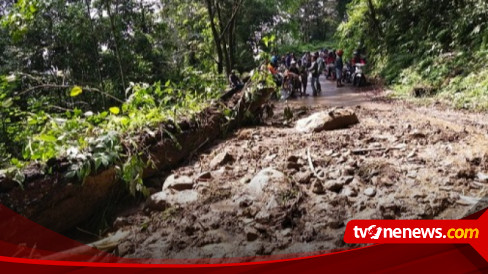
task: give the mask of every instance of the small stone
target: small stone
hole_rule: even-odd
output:
[[[416,171],[412,171],[408,173],[407,176],[407,177],[412,179],[416,179],[418,174],[417,173]]]
[[[257,240],[259,236],[258,231],[256,229],[248,227],[245,230],[247,241],[251,242]]]
[[[355,173],[355,168],[351,166],[344,168],[343,173],[343,175],[349,176],[353,176]]]
[[[197,181],[207,181],[211,179],[212,177],[211,173],[207,171],[208,172],[204,172],[199,175],[198,174]]]
[[[344,184],[338,181],[333,180],[331,181],[327,181],[325,184],[324,188],[330,191],[338,193],[341,191],[344,185]]]
[[[287,162],[297,163],[299,158],[296,156],[290,156],[287,158]]]
[[[264,224],[268,223],[271,217],[271,216],[268,211],[264,210],[262,210],[255,215],[255,219],[257,223]]]
[[[241,208],[246,208],[252,205],[253,203],[252,199],[248,198],[250,197],[244,196],[242,197],[240,197],[237,201],[237,202]]]
[[[234,162],[234,157],[230,154],[227,152],[223,152],[214,157],[210,163],[210,168],[214,169],[220,166],[221,166]]]
[[[117,230],[127,225],[129,225],[129,222],[127,218],[121,217],[117,217],[113,224],[113,228]]]
[[[348,176],[344,178],[344,180],[345,184],[349,184],[354,180],[354,176]]]
[[[292,232],[292,229],[288,228],[286,229],[285,229],[281,231],[281,235],[284,237],[288,237],[291,236]]]
[[[329,172],[327,175],[328,178],[331,179],[337,179],[341,176],[340,171],[331,171],[333,172]]]
[[[171,206],[169,202],[168,201],[168,197],[165,192],[160,192],[150,196],[148,200],[146,201],[146,205],[145,207],[149,209],[159,211],[163,211],[167,208]]]
[[[243,184],[248,184],[250,183],[252,178],[250,176],[246,176],[242,178],[241,177],[240,183]]]
[[[295,170],[299,171],[301,167],[301,165],[297,163],[291,162],[289,162],[286,164],[286,168],[289,170]]]
[[[364,192],[365,195],[369,197],[374,197],[376,194],[376,189],[371,187],[369,188],[367,188]]]
[[[480,173],[477,174],[478,178],[481,182],[488,183],[488,174]]]
[[[343,227],[344,226],[344,222],[340,220],[330,219],[328,222],[328,226],[333,229],[338,229]]]
[[[301,172],[296,175],[297,182],[300,184],[309,184],[313,176],[314,175],[310,172]]]
[[[324,187],[320,181],[315,181],[312,187],[312,192],[319,195],[325,194],[325,192]]]
[[[420,131],[416,130],[410,135],[410,136],[415,139],[421,139],[426,138],[426,135]]]
[[[193,188],[194,183],[192,179],[193,178],[191,178],[187,176],[183,176],[171,175],[165,181],[163,185],[163,191],[168,189],[172,189],[178,191],[189,190]]]
[[[349,186],[345,186],[347,187],[344,187],[343,192],[342,191],[343,195],[344,195],[348,197],[357,197],[358,194],[356,190],[353,188]]]

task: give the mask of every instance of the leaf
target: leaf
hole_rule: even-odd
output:
[[[38,136],[35,138],[41,141],[50,142],[56,142],[57,140],[57,138],[51,135],[42,134]]]
[[[165,87],[169,87],[171,84],[171,80],[169,80],[165,83]]]
[[[70,93],[70,96],[73,97],[79,96],[83,91],[81,87],[79,86],[74,86]]]
[[[12,106],[13,105],[13,101],[12,98],[10,98],[8,99],[3,101],[1,105],[4,108],[8,108]]]
[[[111,107],[109,110],[112,114],[117,115],[120,113],[120,108],[118,107]]]

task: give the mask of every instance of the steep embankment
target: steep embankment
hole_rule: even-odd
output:
[[[126,187],[118,175],[116,168],[112,167],[86,177],[83,184],[65,176],[69,165],[64,158],[50,161],[51,165],[43,169],[36,165],[30,166],[24,173],[26,179],[22,187],[7,177],[0,178],[0,203],[9,207],[33,221],[53,230],[61,232],[70,229],[93,216],[99,210],[104,200],[109,199],[112,192],[120,190]],[[261,89],[248,94],[248,89],[232,96],[223,96],[221,101],[214,104],[192,119],[183,121],[176,126],[169,123],[164,123],[159,126],[159,130],[154,135],[142,134],[138,137],[137,143],[143,148],[154,164],[144,170],[143,177],[147,178],[153,175],[158,171],[170,170],[191,154],[195,153],[210,141],[216,139],[225,132],[230,132],[242,123],[246,118],[246,113],[252,113],[258,116],[274,89]],[[224,108],[235,112],[235,119],[228,121]],[[51,173],[46,174],[45,170],[51,169]]]

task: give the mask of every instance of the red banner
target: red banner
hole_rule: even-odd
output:
[[[219,264],[216,260],[208,259],[202,265],[202,260],[195,261],[189,260],[137,259],[122,258],[99,251],[60,235],[34,223],[0,205],[0,267],[4,273],[22,272],[45,273],[63,273],[67,272],[86,273],[146,273],[150,272],[181,273],[234,272],[238,273],[255,272],[278,273],[298,271],[303,272],[333,271],[350,272],[388,272],[400,270],[404,272],[423,271],[468,272],[479,271],[488,272],[488,262],[469,245],[474,245],[481,254],[486,254],[486,229],[487,214],[478,220],[447,221],[349,221],[344,241],[358,243],[385,243],[332,253],[328,251],[318,255],[299,254],[253,258],[235,258],[233,263]],[[402,243],[431,243],[429,244],[406,244]],[[378,240],[370,239],[378,235]]]

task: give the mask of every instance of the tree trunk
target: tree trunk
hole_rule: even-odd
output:
[[[374,30],[378,36],[379,39],[382,39],[383,36],[381,28],[377,17],[376,10],[372,1],[373,0],[369,0],[367,1],[370,17],[370,19],[372,23],[372,26]]]
[[[117,61],[118,61],[119,70],[123,88],[124,89],[124,93],[127,100],[127,94],[125,93],[126,87],[125,82],[125,78],[122,64],[120,51],[118,41],[118,36],[116,33],[116,29],[114,20],[111,9],[111,0],[107,0],[105,1],[107,12],[109,17],[112,33],[113,39],[114,37],[114,43]]]
[[[91,16],[91,0],[85,0],[86,9],[87,11],[87,15],[89,19],[92,33],[93,44],[94,48],[97,67],[97,71],[99,80],[99,86],[100,90],[104,92],[104,87],[102,74],[101,69],[101,60],[99,52],[99,43],[97,38],[93,20]],[[106,106],[105,96],[101,95],[102,100],[102,104],[105,110]]]

